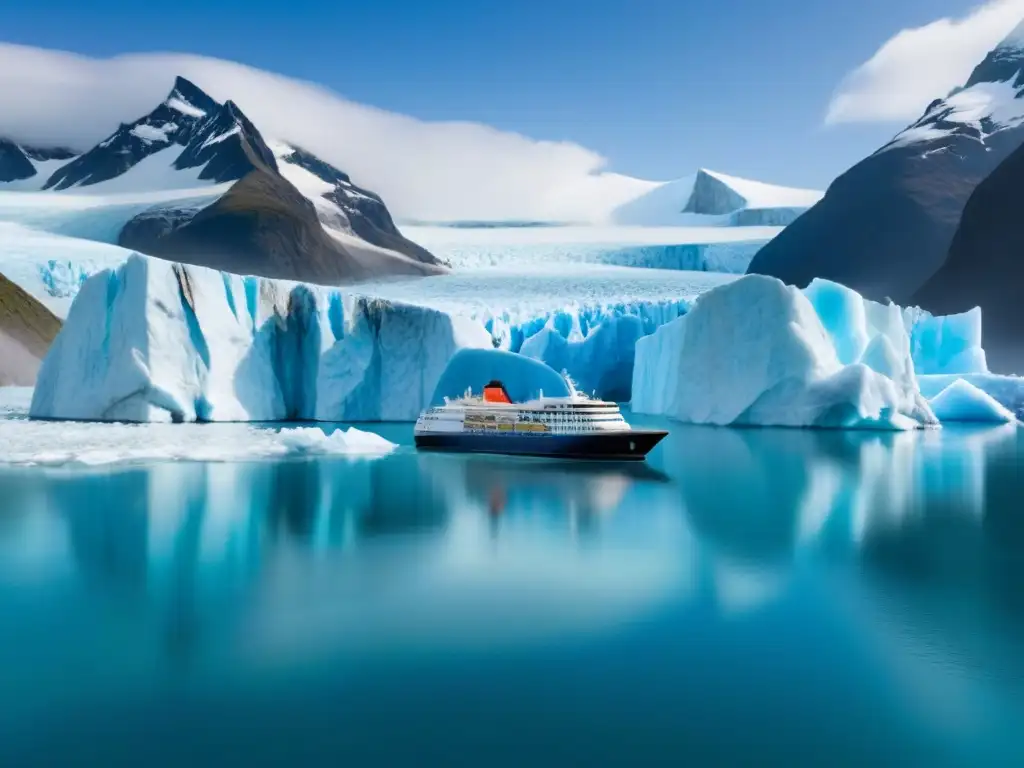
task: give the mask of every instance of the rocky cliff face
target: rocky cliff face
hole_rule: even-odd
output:
[[[179,211],[151,212],[135,218],[122,231],[119,245],[158,257],[237,273],[329,284],[348,283],[385,276],[439,274],[445,271],[442,267],[404,257],[397,253],[375,248],[356,238],[339,239],[322,226],[313,204],[278,174],[265,168],[252,170],[212,205],[190,214]]]
[[[1002,42],[974,71],[964,87],[932,103],[921,118],[886,145],[838,178],[820,201],[762,249],[753,260],[748,271],[774,276],[801,287],[817,276],[841,282],[874,299],[906,302],[943,264],[967,201],[978,184],[1024,141],[1024,49],[1019,29]]]
[[[0,274],[0,386],[24,386],[33,384],[42,360],[61,327],[60,321],[38,301]]]
[[[976,188],[968,201],[945,263],[913,297],[914,302],[934,312],[945,314],[961,312],[980,305],[983,312],[983,343],[991,369],[998,372],[1024,374],[1024,302],[1020,296],[1024,281],[1024,146],[1014,152]]]
[[[37,163],[58,160],[66,160],[75,156],[73,152],[63,148],[36,148],[19,144],[9,139],[0,138],[0,184],[29,179],[38,174]]]

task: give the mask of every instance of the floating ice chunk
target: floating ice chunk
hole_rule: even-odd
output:
[[[276,430],[239,424],[192,425],[186,424],[93,424],[0,419],[0,464],[56,466],[74,464],[95,466],[127,462],[182,461],[227,462],[314,455],[377,456],[392,452],[397,446],[378,435],[353,428],[327,433],[317,428],[296,428]]]
[[[912,308],[905,311],[907,325],[910,330],[914,363],[918,374],[943,374],[988,373],[985,351],[982,347],[982,318],[981,309],[977,307],[967,312],[955,315],[935,317],[923,310]]]
[[[445,398],[456,398],[465,394],[468,389],[479,395],[486,384],[496,379],[502,383],[513,402],[525,402],[543,395],[553,397],[569,397],[570,391],[565,380],[552,368],[542,363],[522,355],[495,349],[462,349],[452,357],[438,382],[431,400],[431,405],[438,406],[444,403]]]
[[[0,419],[12,415],[27,415],[29,405],[31,401],[33,389],[29,387],[7,386],[0,388]]]
[[[958,379],[962,379],[987,394],[1020,418],[1024,418],[1024,377],[986,373],[949,375],[925,375],[917,377],[923,395],[930,400],[934,398]]]
[[[633,381],[633,410],[643,413],[663,414],[690,423],[879,428],[902,429],[935,423],[935,418],[915,384],[907,336],[871,343],[865,311],[857,311],[850,296],[822,285],[816,298],[833,302],[832,332],[827,331],[810,300],[797,289],[765,276],[749,275],[703,294],[689,313],[637,342]],[[866,361],[844,365],[836,348],[836,339],[843,343],[845,355]],[[870,366],[905,374],[892,379]],[[841,317],[854,317],[853,332],[841,322]]]
[[[1014,414],[988,394],[963,379],[958,378],[930,401],[934,413],[941,422],[962,422],[1007,423],[1015,422],[1016,418]]]

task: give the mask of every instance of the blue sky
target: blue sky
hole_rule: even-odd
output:
[[[146,51],[189,52],[230,59],[291,76],[317,81],[353,100],[426,119],[477,121],[537,138],[573,141],[607,156],[610,169],[644,178],[665,179],[683,175],[700,166],[783,184],[819,187],[893,134],[899,124],[825,126],[822,122],[832,94],[842,78],[902,28],[924,25],[943,15],[962,15],[974,5],[970,0],[859,0],[855,3],[820,0],[721,0],[698,2],[675,0],[511,0],[505,3],[462,0],[362,0],[219,1],[177,0],[173,3],[61,0],[33,3],[18,1],[0,10],[0,36],[4,41],[100,56]]]

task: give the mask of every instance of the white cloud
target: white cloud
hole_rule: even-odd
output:
[[[62,52],[0,43],[0,134],[20,141],[88,148],[114,130],[120,121],[129,122],[151,110],[167,95],[177,74],[188,78],[219,100],[233,99],[266,135],[302,146],[349,173],[354,180],[380,193],[396,215],[424,219],[492,219],[585,220],[646,189],[646,183],[601,171],[606,161],[599,155],[574,143],[541,141],[470,122],[427,122],[352,102],[319,86],[228,61],[185,54],[134,54],[99,60]]]
[[[846,76],[831,99],[826,118],[826,124],[862,122],[906,122],[917,118],[932,100],[945,96],[954,88],[964,83],[972,70],[1024,18],[1024,0],[991,0],[960,19],[944,18],[920,27],[902,30],[889,40],[868,60]]]

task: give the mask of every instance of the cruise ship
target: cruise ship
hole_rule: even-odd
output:
[[[490,381],[479,396],[469,395],[423,411],[416,422],[414,436],[417,449],[585,459],[643,460],[652,448],[667,435],[666,431],[633,429],[625,420],[616,404],[588,398],[572,390],[570,397],[544,398],[514,404],[500,381]]]

